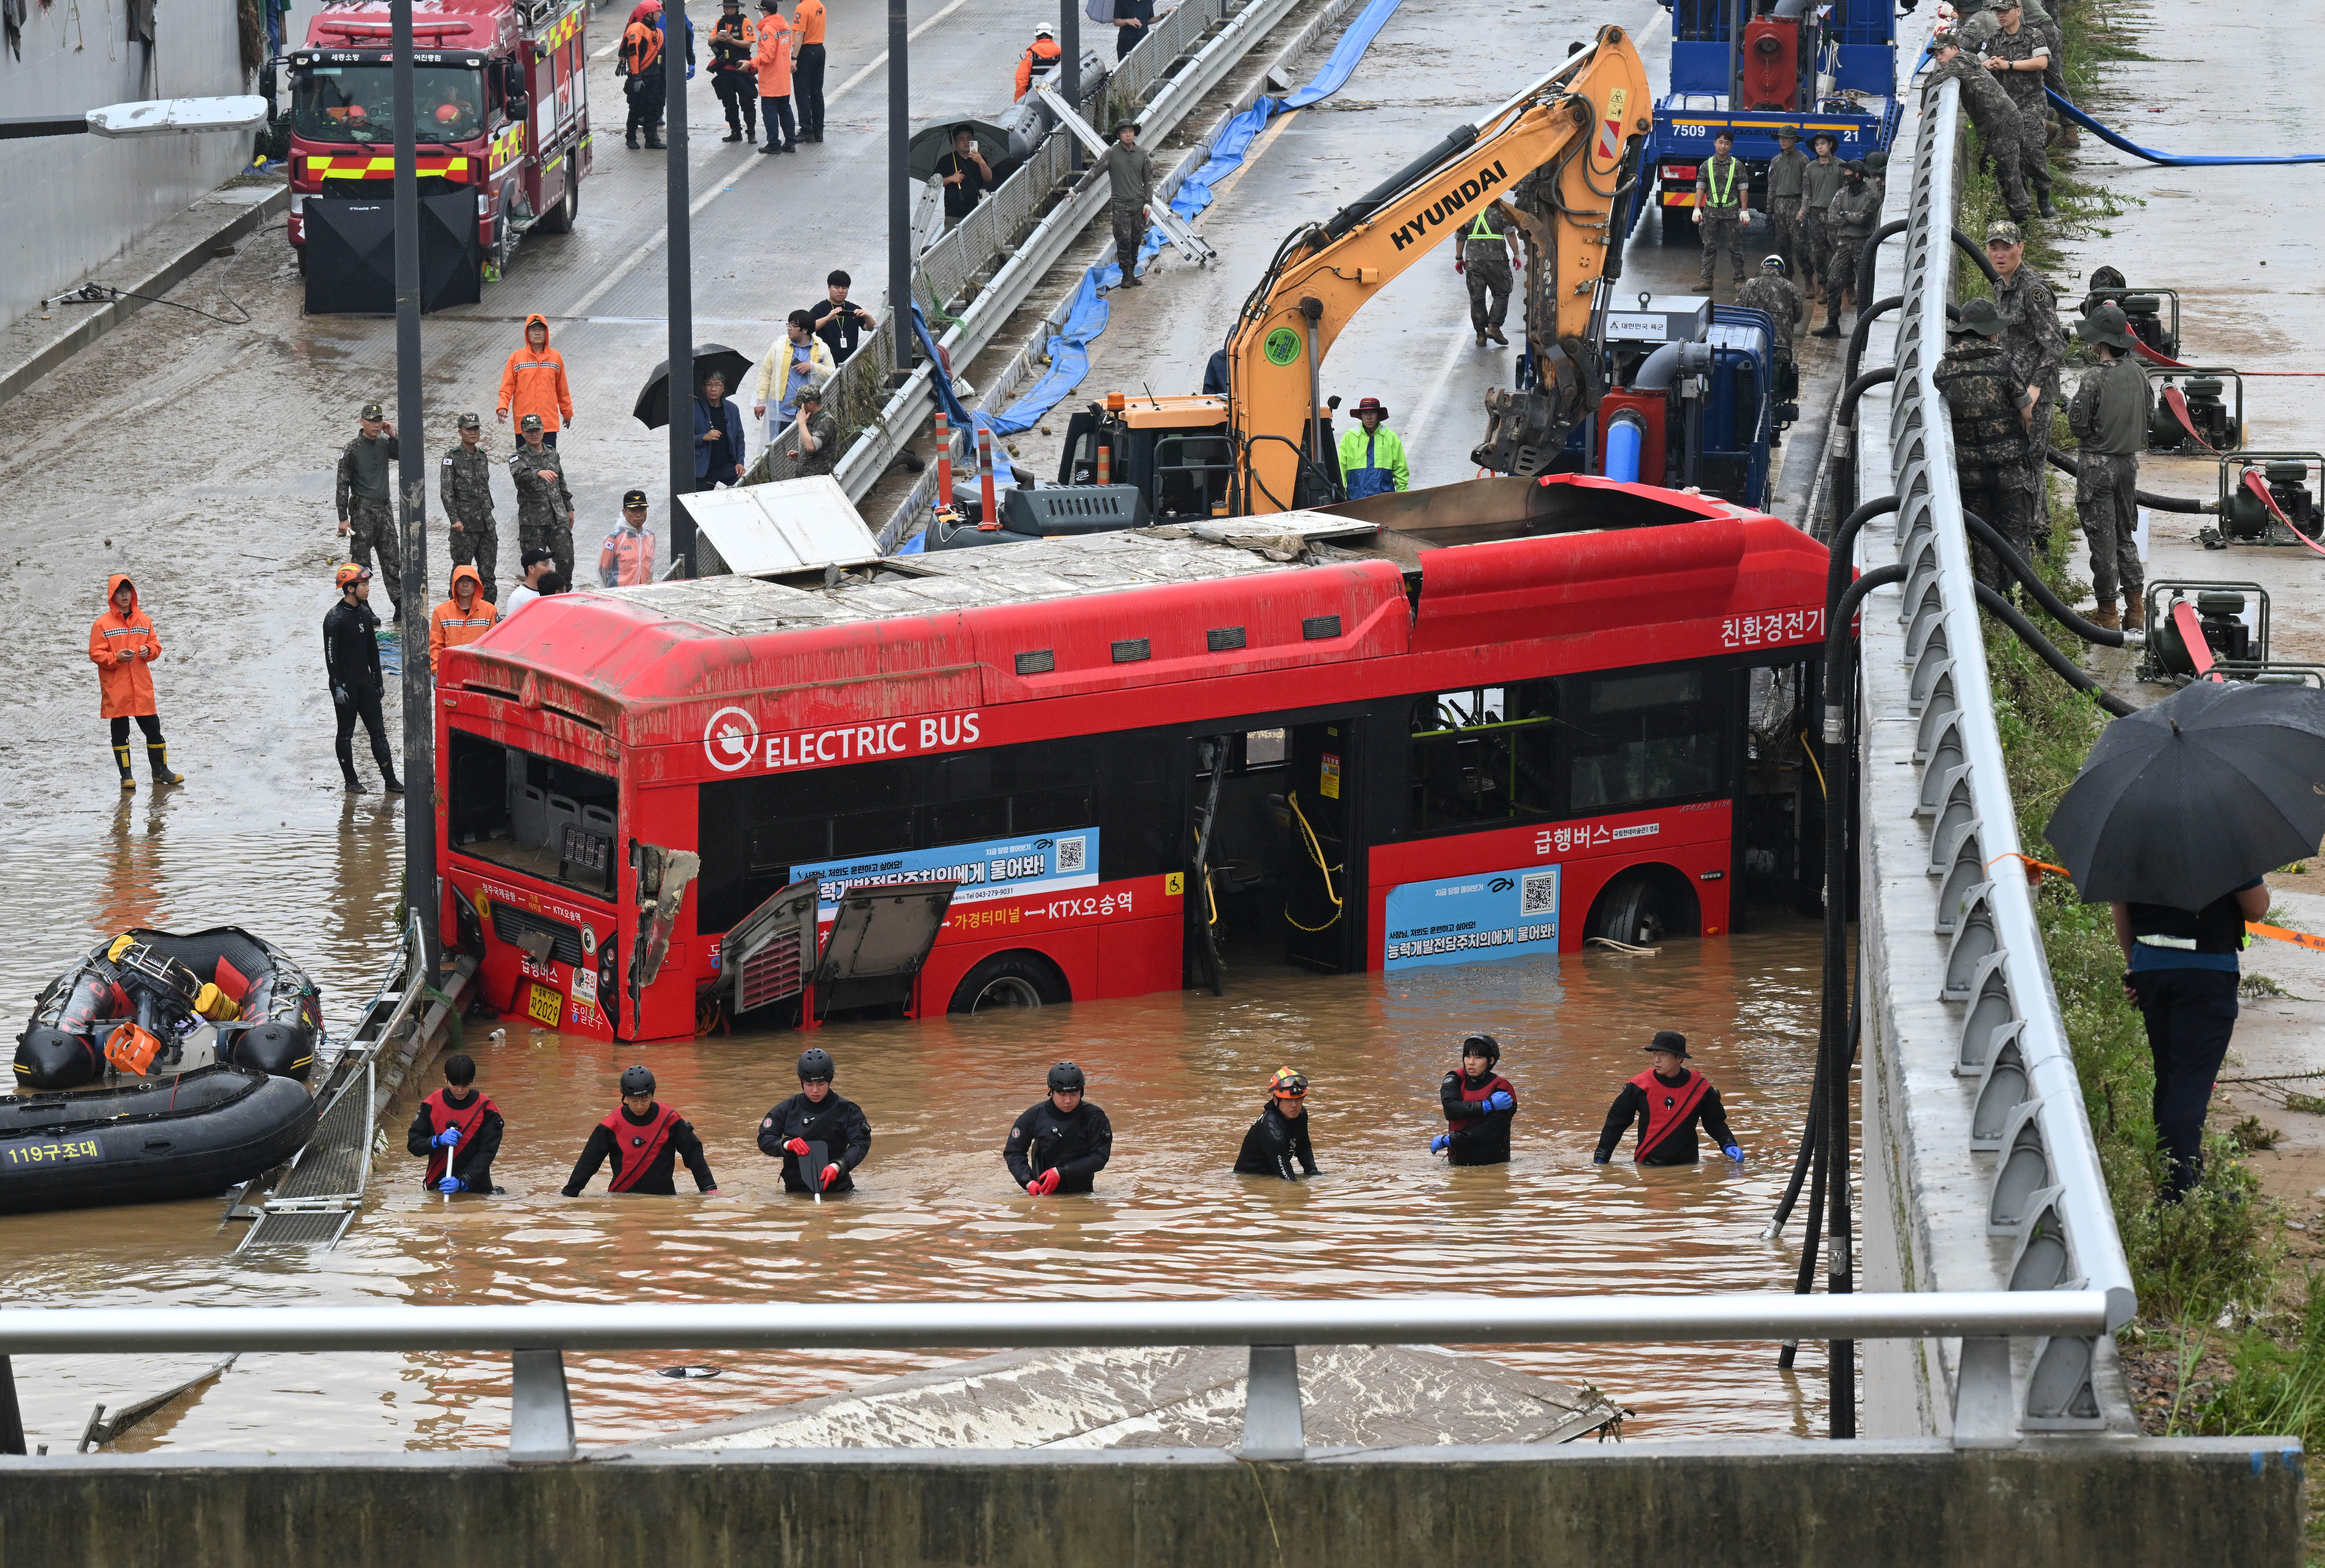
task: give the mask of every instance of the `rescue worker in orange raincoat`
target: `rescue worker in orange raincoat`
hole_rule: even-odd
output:
[[[620,43],[616,74],[624,78],[624,91],[629,102],[625,138],[628,149],[638,150],[643,128],[646,149],[663,150],[662,136],[668,84],[662,65],[662,33],[659,23],[660,0],[644,0],[632,10]]]
[[[792,25],[781,14],[776,0],[760,0],[755,60],[761,98],[761,119],[765,139],[759,152],[767,154],[795,152],[799,138],[792,101],[793,38]]]
[[[1035,76],[1042,77],[1046,86],[1062,55],[1062,49],[1056,41],[1053,29],[1045,23],[1035,28],[1033,42],[1021,57],[1016,66],[1014,101],[1021,101],[1032,88]]]
[[[462,564],[454,567],[450,585],[451,597],[435,607],[431,613],[429,649],[431,673],[440,667],[441,651],[476,641],[498,620],[496,606],[483,596],[480,576],[473,565]]]
[[[1687,1038],[1676,1030],[1657,1031],[1647,1047],[1652,1066],[1628,1081],[1611,1108],[1594,1154],[1594,1163],[1607,1163],[1624,1133],[1636,1122],[1641,1128],[1634,1152],[1635,1162],[1647,1166],[1695,1165],[1699,1159],[1695,1127],[1700,1121],[1728,1158],[1740,1165],[1745,1158],[1727,1121],[1718,1093],[1701,1074],[1687,1067]]]
[[[171,770],[157,713],[150,664],[162,655],[162,646],[153,621],[139,607],[136,589],[129,575],[116,573],[107,581],[108,609],[91,624],[88,654],[100,674],[101,715],[109,721],[111,745],[123,789],[134,789],[128,742],[129,729],[133,718],[144,736],[152,776],[156,784],[182,784],[183,776]]]
[[[505,363],[497,399],[497,419],[505,424],[521,420],[529,413],[542,418],[544,443],[554,448],[561,424],[570,427],[575,417],[562,355],[550,347],[549,322],[538,312],[526,318],[524,346],[512,353]]]

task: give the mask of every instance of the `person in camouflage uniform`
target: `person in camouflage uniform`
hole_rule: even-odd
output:
[[[449,549],[454,565],[475,565],[481,579],[483,599],[489,603],[499,604],[496,580],[497,541],[489,482],[492,458],[482,447],[480,416],[471,412],[459,416],[459,444],[445,452],[440,468],[439,501],[449,520]]]
[[[1837,157],[1838,139],[1833,133],[1820,130],[1811,140],[1815,155],[1804,171],[1801,223],[1805,244],[1798,259],[1798,272],[1803,293],[1812,303],[1819,298],[1826,244],[1823,216],[1845,180],[1845,169]]]
[[[2093,347],[2101,365],[2083,375],[2068,410],[2069,425],[2079,440],[2076,508],[2089,549],[2097,624],[2113,630],[2120,627],[2116,600],[2120,593],[2125,614],[2135,614],[2143,596],[2144,576],[2135,541],[2138,466],[2154,406],[2148,377],[2134,356],[2134,341],[2122,307],[2111,301],[2099,304],[2077,322],[2076,333]]]
[[[792,444],[785,450],[796,465],[795,476],[803,477],[832,474],[838,456],[837,418],[826,410],[823,391],[811,387],[801,394],[799,414],[790,429]]]
[[[2034,196],[2037,211],[2046,219],[2058,216],[2051,198],[2051,177],[2046,149],[2048,108],[2042,72],[2051,60],[2050,47],[2042,32],[2025,23],[2020,0],[2001,0],[1996,12],[2001,26],[1984,44],[1985,63],[2016,107],[2020,133],[2018,152],[2024,178]]]
[[[1524,264],[1510,236],[1518,226],[1500,202],[1491,202],[1464,225],[1457,252],[1456,271],[1466,275],[1471,323],[1478,347],[1491,342],[1506,346],[1507,341],[1502,330],[1514,282],[1514,268]]]
[[[523,441],[508,461],[519,498],[520,549],[544,549],[551,551],[560,578],[570,586],[573,581],[573,504],[557,449],[543,442],[541,416],[526,415],[521,424]]]
[[[1776,254],[1764,257],[1759,273],[1746,282],[1738,292],[1736,302],[1738,307],[1765,310],[1774,323],[1775,355],[1779,364],[1792,361],[1793,327],[1803,319],[1806,307],[1797,288],[1785,277],[1783,258]]]
[[[1932,376],[1950,410],[1961,504],[1994,527],[2023,557],[2032,551],[2032,453],[2027,427],[2033,400],[1997,339],[2005,324],[1991,300],[1978,299],[1962,305],[1959,319],[1948,325],[1953,340]],[[2007,595],[2012,581],[1990,549],[1973,540],[1977,578]]]
[[[1695,222],[1700,228],[1702,251],[1700,286],[1708,295],[1714,288],[1718,255],[1723,246],[1728,254],[1731,285],[1740,287],[1746,276],[1742,246],[1742,233],[1749,222],[1749,173],[1732,152],[1733,134],[1723,129],[1715,135],[1713,155],[1700,166],[1696,184]]]
[[[1779,125],[1774,134],[1781,151],[1768,164],[1766,174],[1766,199],[1772,246],[1783,259],[1786,273],[1798,274],[1803,267],[1805,179],[1811,161],[1797,147],[1798,133],[1792,125]]]
[[[1823,263],[1828,322],[1813,335],[1829,337],[1840,337],[1839,321],[1844,298],[1853,293],[1861,254],[1878,220],[1881,198],[1877,188],[1867,180],[1862,161],[1852,160],[1845,164],[1843,184],[1824,214],[1828,249]]]
[[[1962,51],[1950,37],[1938,42],[1932,51],[1933,67],[1925,80],[1925,89],[1932,95],[1942,82],[1951,80],[1960,83],[1959,102],[1974,124],[1996,170],[2007,208],[2014,220],[2024,221],[2033,210],[2024,184],[2021,124],[2016,106],[1996,79],[1992,70]]]
[[[338,535],[349,538],[352,561],[369,569],[375,550],[394,612],[401,615],[400,534],[394,504],[393,466],[400,456],[398,440],[379,402],[365,404],[360,414],[360,433],[345,446],[338,466],[335,497]]]
[[[2060,23],[2041,0],[2022,0],[2024,24],[2034,28],[2049,47],[2049,60],[2043,74],[2044,85],[2064,100],[2068,97],[2063,73],[2064,37]],[[2001,26],[1996,9],[1984,4],[1984,0],[1964,0],[1953,34],[1966,50],[1975,53]],[[2073,121],[2061,115],[2061,143],[2070,150],[2080,145],[2080,131]]]
[[[2001,345],[2034,401],[2030,430],[2033,447],[2031,487],[2036,492],[2037,536],[2046,543],[2049,536],[2049,485],[2044,482],[2053,410],[2061,394],[2061,368],[2069,345],[2052,289],[2033,269],[2024,264],[2024,234],[2015,223],[1998,221],[1989,225],[1984,248],[2000,280],[1995,290],[1995,304],[2005,326]]]

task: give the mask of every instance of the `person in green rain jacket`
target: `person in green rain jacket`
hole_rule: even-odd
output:
[[[1411,475],[1401,439],[1384,424],[1388,411],[1375,397],[1365,397],[1354,409],[1359,426],[1346,432],[1339,441],[1338,458],[1343,484],[1349,500],[1411,489]]]

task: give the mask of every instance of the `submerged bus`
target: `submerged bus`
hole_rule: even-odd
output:
[[[808,1024],[869,1008],[904,1017],[1130,995],[1219,982],[1221,958],[1348,973],[1553,955],[1598,937],[1631,944],[1724,934],[1746,918],[1746,880],[1765,899],[1815,905],[1822,804],[1793,744],[1814,705],[1827,554],[1788,523],[1707,497],[1560,475],[1383,497],[1337,510],[903,557],[824,586],[728,576],[550,597],[444,658],[438,683],[439,842],[446,944],[478,954],[486,1002],[565,1031],[633,1041],[690,1038],[716,1020]],[[849,962],[890,978],[849,989]],[[759,933],[748,965],[728,936]]]

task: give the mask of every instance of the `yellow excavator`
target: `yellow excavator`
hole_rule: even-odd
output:
[[[1474,454],[1481,467],[1526,475],[1542,472],[1560,453],[1570,430],[1598,404],[1598,337],[1611,286],[1619,274],[1623,222],[1653,119],[1648,77],[1626,31],[1610,24],[1586,48],[1476,124],[1464,125],[1323,224],[1303,225],[1283,241],[1240,311],[1226,346],[1227,394],[1161,397],[1115,392],[1070,419],[1061,483],[1136,484],[1155,522],[1283,512],[1340,498],[1331,410],[1320,393],[1320,364],[1345,323],[1406,269],[1464,227],[1481,205],[1509,196],[1525,247],[1526,328],[1533,386],[1488,395],[1489,434]]]

